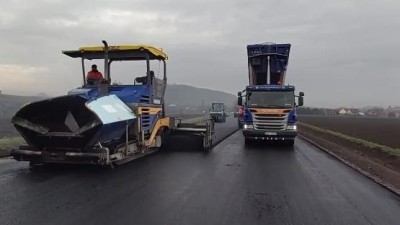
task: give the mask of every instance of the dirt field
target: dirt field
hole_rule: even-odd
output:
[[[392,118],[373,118],[365,117],[333,116],[305,116],[301,115],[303,116],[299,116],[299,121],[305,123],[322,128],[334,131],[358,138],[384,145],[395,148],[400,148],[400,119]]]
[[[323,147],[336,155],[340,158],[348,162],[366,173],[381,181],[378,182],[393,189],[400,194],[400,157],[389,156],[385,153],[377,149],[372,149],[334,136],[326,133],[322,133],[308,128],[308,127],[299,124],[299,133],[304,137],[308,138],[318,145]]]

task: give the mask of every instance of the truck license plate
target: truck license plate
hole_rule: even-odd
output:
[[[271,135],[269,136],[277,135],[277,133],[275,132],[265,132],[265,135]]]

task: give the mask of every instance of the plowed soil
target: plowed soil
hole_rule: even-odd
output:
[[[342,159],[350,163],[365,172],[380,180],[380,183],[390,187],[400,194],[400,157],[390,156],[378,149],[372,149],[334,136],[329,134],[313,130],[299,124],[299,133],[303,136],[333,153]],[[311,125],[345,134],[384,145],[394,147],[400,147],[400,133],[398,130],[400,120],[381,118],[365,118],[343,117],[302,117],[300,121]],[[396,130],[394,125],[398,125]],[[397,135],[397,139],[393,137]]]
[[[334,131],[354,137],[362,139],[384,145],[394,148],[400,148],[400,119],[396,118],[378,118],[366,117],[344,116],[300,116],[298,121],[318,127]]]

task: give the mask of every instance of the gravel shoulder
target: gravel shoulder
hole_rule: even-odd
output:
[[[388,187],[394,190],[400,190],[400,157],[390,155],[384,152],[379,149],[367,147],[339,137],[313,129],[302,124],[299,124],[299,134],[310,140],[316,144],[328,150],[336,156],[352,165],[354,167],[361,171],[368,176],[375,178],[374,180],[379,182]]]

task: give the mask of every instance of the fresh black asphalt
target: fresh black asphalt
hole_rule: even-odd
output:
[[[32,171],[28,169],[28,164],[7,159],[0,160],[0,224],[33,224],[37,225],[54,224],[94,225],[109,224],[172,224],[177,225],[202,224],[233,224],[302,224],[306,225],[317,224],[379,224],[396,225],[400,224],[400,198],[321,151],[298,138],[293,148],[276,145],[268,145],[258,144],[246,147],[240,131],[224,139],[237,128],[236,121],[231,117],[227,123],[216,125],[217,137],[223,140],[211,152],[191,151],[190,146],[182,151],[162,151],[131,162],[113,169],[103,169],[95,167],[75,166],[47,167]]]

